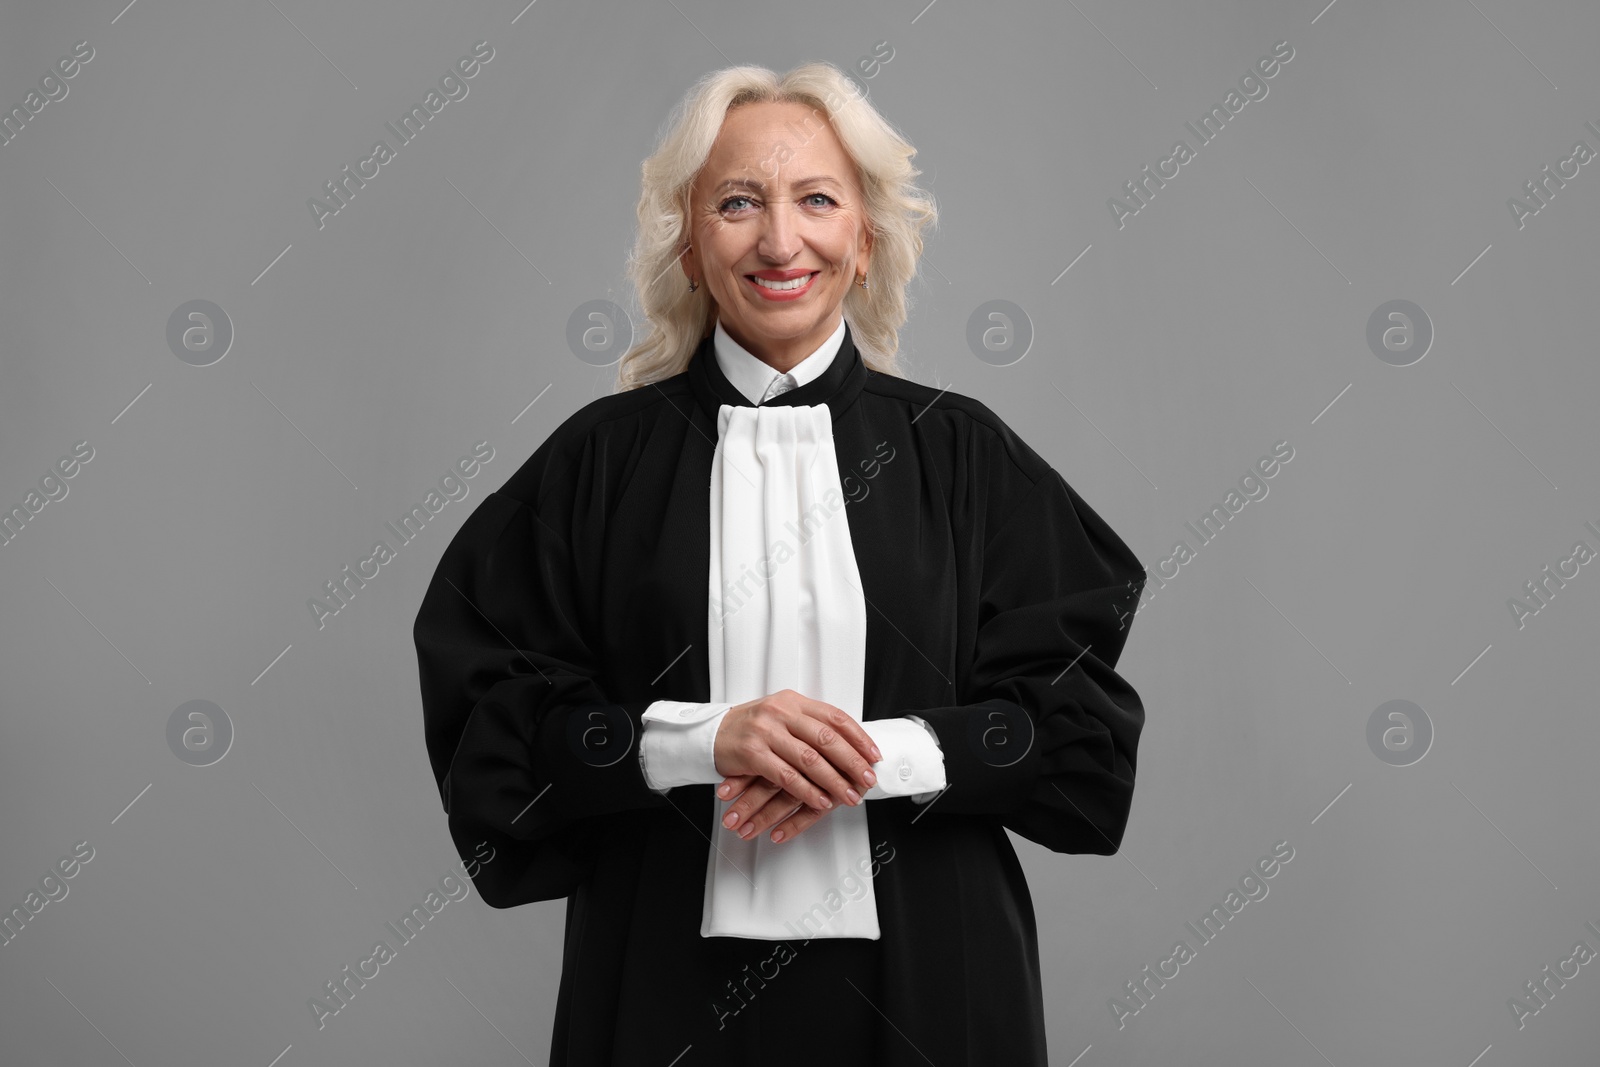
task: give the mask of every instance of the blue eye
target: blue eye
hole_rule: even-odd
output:
[[[827,203],[819,205],[812,205],[817,207],[830,206],[837,206],[837,201],[827,194],[816,192],[807,195],[801,198],[802,202],[819,198]],[[724,200],[718,206],[718,211],[728,211],[731,204],[741,201],[748,203],[752,202],[748,196],[738,195]]]

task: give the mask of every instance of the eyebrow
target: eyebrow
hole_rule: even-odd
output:
[[[714,190],[718,192],[730,188],[745,188],[760,192],[765,191],[766,187],[765,183],[757,179],[745,178],[729,178],[720,183]],[[815,175],[796,180],[792,184],[796,186],[802,186],[821,183],[828,183],[839,185],[838,180],[828,175]]]

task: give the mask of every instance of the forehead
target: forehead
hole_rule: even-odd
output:
[[[702,182],[716,183],[733,177],[784,184],[804,178],[827,176],[845,184],[854,185],[854,166],[822,108],[803,104],[762,102],[740,106],[727,113],[701,176]]]

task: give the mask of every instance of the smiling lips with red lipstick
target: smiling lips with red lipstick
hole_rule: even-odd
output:
[[[808,292],[818,271],[805,269],[775,270],[767,269],[744,275],[745,279],[762,298],[774,301],[790,301],[798,299]]]

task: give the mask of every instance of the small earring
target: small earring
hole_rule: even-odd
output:
[[[694,293],[697,289],[697,284],[692,278],[689,283],[689,292]]]
[[[866,274],[864,273],[858,282],[859,286],[865,290],[869,288],[866,278]]]

